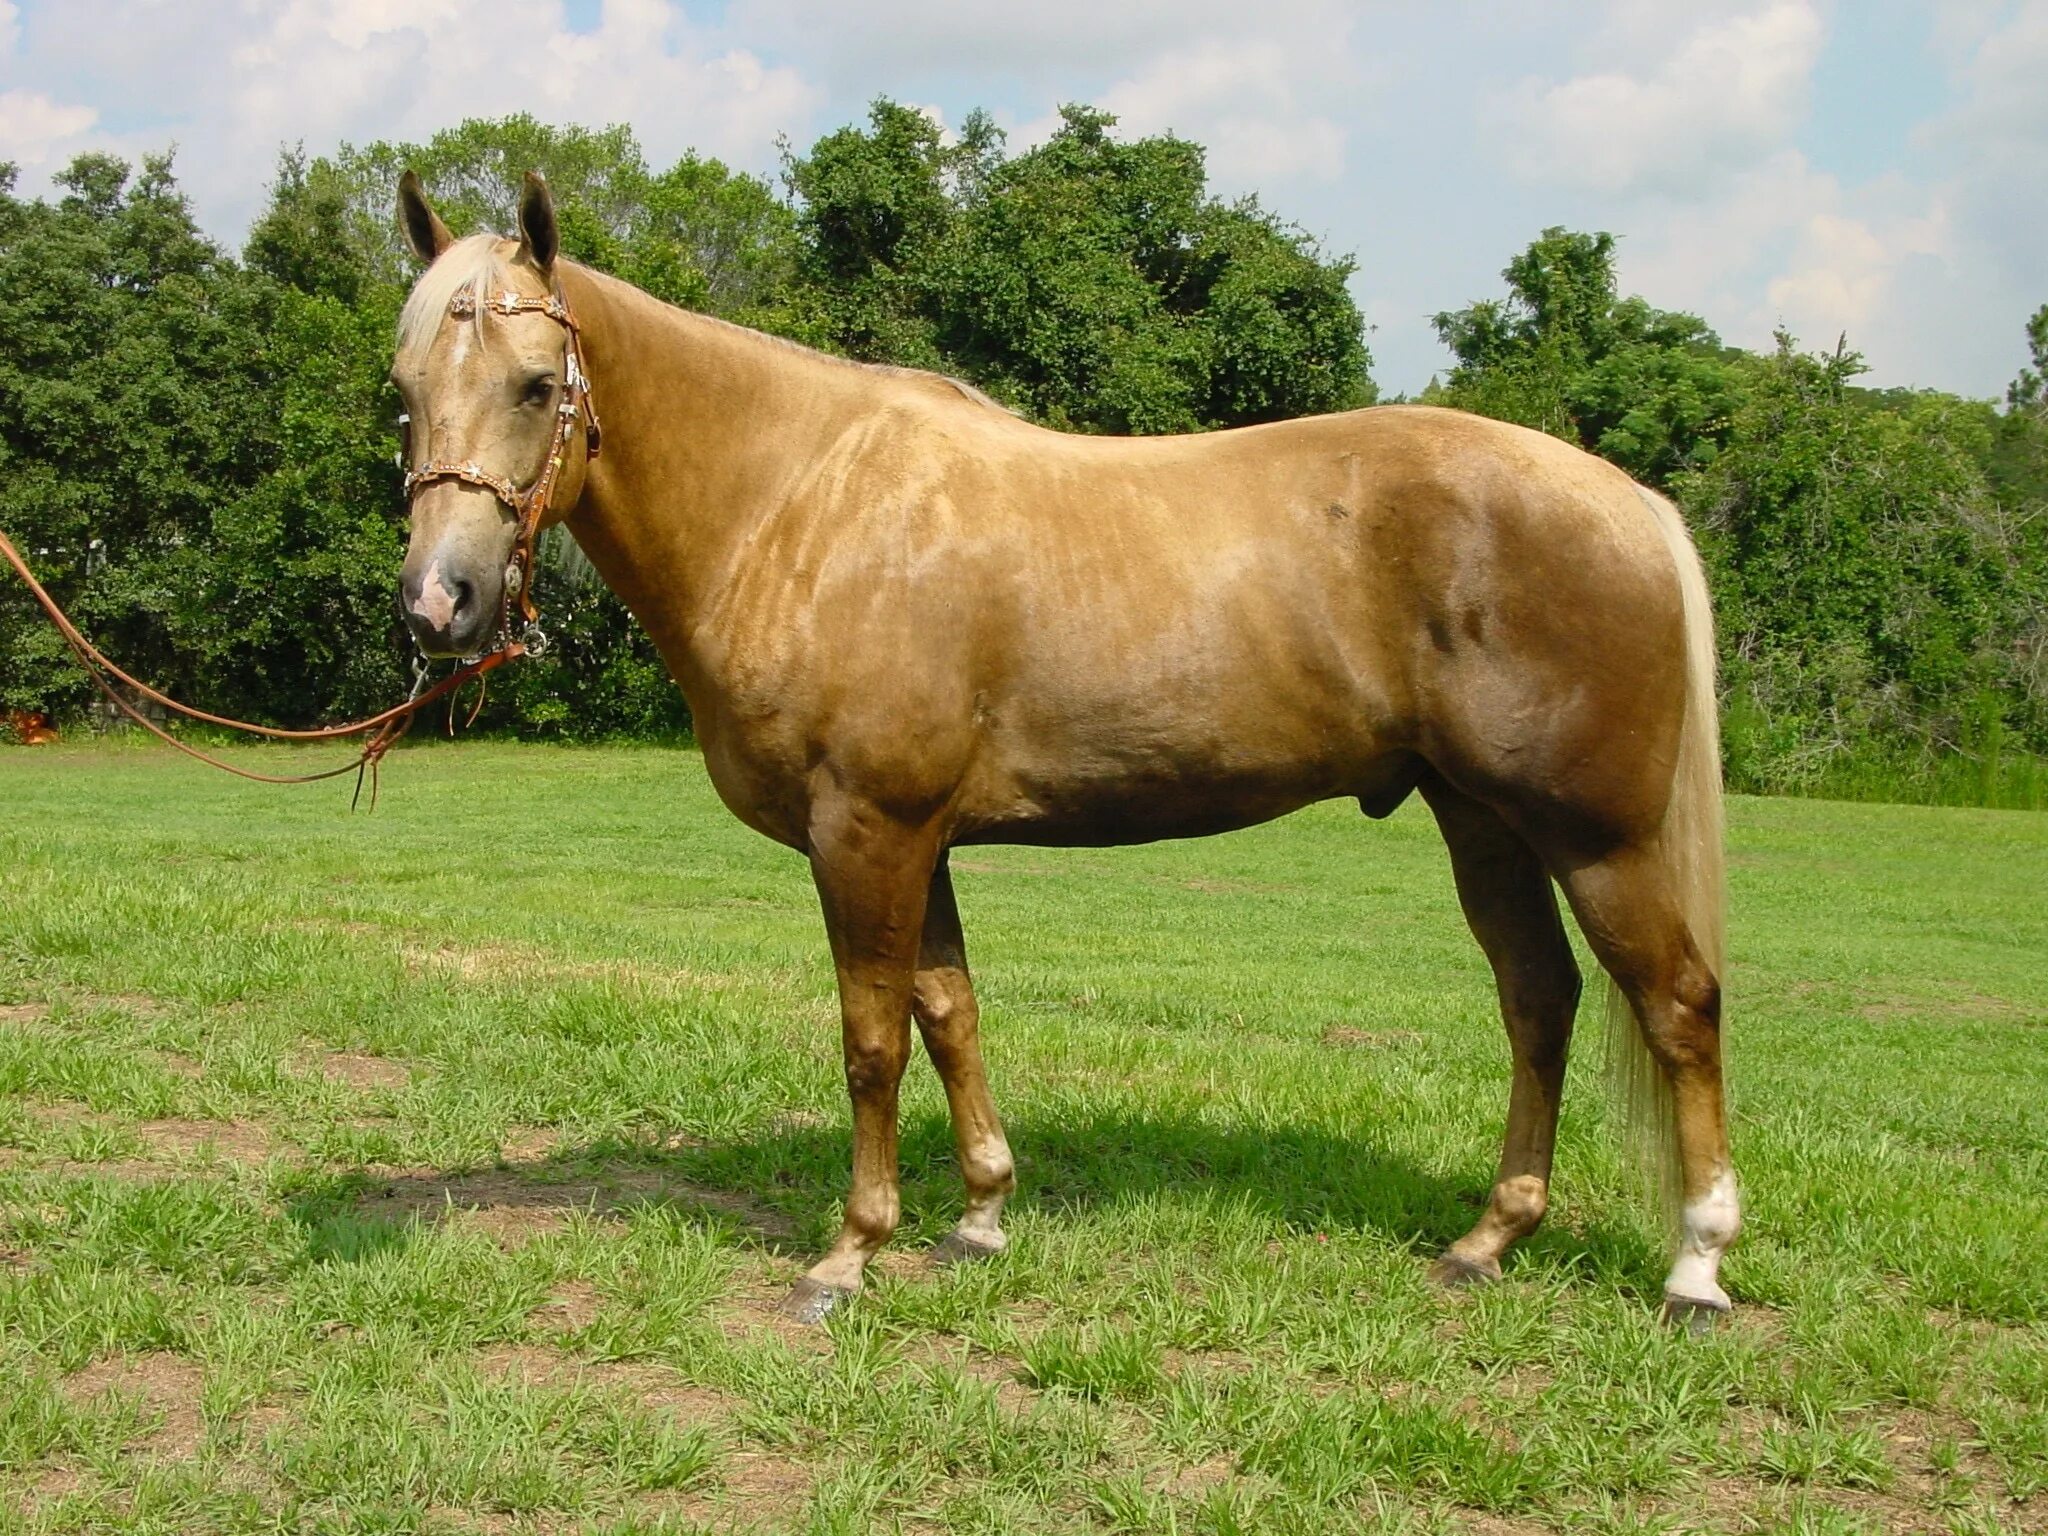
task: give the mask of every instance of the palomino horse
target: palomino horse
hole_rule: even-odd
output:
[[[564,518],[597,570],[646,627],[687,698],[712,784],[735,816],[810,860],[836,965],[853,1124],[853,1177],[841,1234],[784,1305],[814,1320],[851,1292],[898,1222],[897,1105],[913,1017],[945,1084],[966,1191],[965,1213],[940,1255],[959,1259],[997,1252],[1014,1165],[987,1086],[947,850],[964,842],[1106,845],[1219,833],[1342,796],[1379,818],[1419,790],[1446,837],[1462,907],[1494,971],[1514,1059],[1504,1151],[1485,1213],[1435,1264],[1442,1281],[1487,1279],[1544,1214],[1566,1053],[1581,985],[1552,888],[1556,883],[1635,1022],[1620,1024],[1650,1134],[1664,1141],[1682,1206],[1666,1311],[1696,1324],[1729,1307],[1716,1269],[1739,1224],[1724,1115],[1719,1027],[1722,853],[1711,617],[1700,566],[1675,509],[1602,461],[1542,434],[1460,413],[1401,405],[1198,436],[1124,440],[1044,431],[944,377],[846,362],[676,308],[565,260],[547,187],[528,177],[517,240],[452,237],[409,176],[400,190],[401,224],[427,267],[404,308],[393,375],[412,423],[411,536],[402,589],[413,633],[427,653],[460,656],[490,644],[525,573],[522,513]],[[606,425],[602,456],[587,453],[593,396]]]

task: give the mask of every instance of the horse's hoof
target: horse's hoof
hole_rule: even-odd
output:
[[[1432,1283],[1444,1289],[1456,1289],[1491,1283],[1502,1278],[1498,1261],[1479,1262],[1451,1253],[1445,1253],[1430,1266],[1428,1276]]]
[[[931,1263],[944,1266],[981,1261],[991,1258],[1003,1251],[1002,1245],[979,1240],[956,1229],[939,1242],[931,1252]]]
[[[851,1289],[827,1284],[807,1275],[799,1279],[777,1309],[781,1316],[807,1326],[819,1324],[845,1299],[855,1294]]]
[[[1702,1337],[1711,1334],[1731,1309],[1726,1301],[1686,1297],[1666,1292],[1661,1311],[1661,1319],[1665,1325],[1684,1332],[1693,1337]]]

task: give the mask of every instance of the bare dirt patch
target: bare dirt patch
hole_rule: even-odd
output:
[[[194,1058],[179,1052],[159,1049],[146,1051],[142,1053],[171,1075],[187,1079],[197,1079],[203,1075],[203,1064]]]
[[[541,1345],[502,1346],[481,1352],[475,1359],[480,1372],[528,1385],[558,1388],[586,1385],[629,1395],[648,1409],[671,1414],[691,1424],[725,1421],[736,1408],[736,1399],[690,1383],[671,1367],[649,1362],[590,1361]]]
[[[1231,895],[1268,895],[1281,894],[1302,889],[1296,886],[1227,878],[1191,878],[1181,879],[1161,875],[1148,883],[1195,891],[1206,894]]]
[[[33,1514],[40,1506],[53,1504],[78,1492],[85,1486],[85,1478],[76,1468],[60,1464],[47,1464],[37,1468],[13,1485],[21,1497],[22,1512]],[[0,1479],[0,1489],[7,1486],[6,1479]]]
[[[1474,1536],[1551,1536],[1554,1527],[1540,1521],[1478,1510],[1459,1510],[1456,1517],[1457,1523],[1454,1529],[1470,1533]]]
[[[151,1156],[179,1163],[209,1153],[236,1164],[260,1164],[270,1157],[274,1148],[269,1130],[258,1124],[240,1121],[226,1122],[175,1117],[130,1123],[119,1116],[98,1112],[74,1101],[57,1101],[35,1106],[32,1111],[45,1126],[62,1129],[92,1126],[128,1133],[143,1142]],[[159,1171],[129,1159],[84,1163],[65,1160],[53,1166],[85,1168],[101,1172],[140,1168],[142,1177],[155,1177]]]
[[[239,1163],[263,1163],[274,1150],[269,1130],[260,1125],[245,1121],[223,1122],[173,1118],[139,1122],[130,1128],[153,1152],[179,1158],[203,1154],[209,1151],[228,1161]]]
[[[169,1011],[169,1005],[162,1000],[148,994],[136,993],[88,993],[86,999],[91,1005],[112,1007],[140,1018],[153,1018],[161,1016]]]
[[[928,1335],[904,1341],[903,1352],[905,1360],[916,1367],[948,1369],[994,1390],[999,1406],[1014,1416],[1028,1410],[1038,1395],[1022,1380],[1017,1363],[988,1353],[954,1336]]]
[[[723,1304],[713,1312],[713,1320],[728,1339],[742,1342],[763,1333],[774,1335],[799,1355],[828,1356],[834,1347],[826,1329],[797,1321],[782,1314],[778,1308],[788,1295],[798,1272],[792,1266],[772,1265],[736,1275],[726,1292]]]
[[[443,942],[435,945],[409,944],[401,947],[400,955],[409,972],[415,975],[437,972],[467,981],[599,980],[702,991],[722,990],[733,984],[732,976],[685,967],[662,967],[626,960],[573,961],[525,947],[492,943],[465,945]]]
[[[553,1127],[516,1127],[507,1132],[500,1145],[500,1160],[508,1164],[541,1162],[552,1154],[561,1143],[561,1133]]]
[[[1198,1499],[1213,1489],[1231,1481],[1236,1475],[1235,1459],[1225,1456],[1216,1456],[1198,1464],[1182,1467],[1165,1483],[1163,1491],[1170,1496],[1185,1499]]]
[[[572,1279],[557,1284],[550,1293],[549,1300],[530,1315],[536,1323],[565,1332],[574,1332],[589,1326],[600,1313],[603,1303],[602,1296],[591,1282]]]
[[[196,1364],[176,1355],[156,1352],[101,1360],[65,1379],[62,1390],[75,1403],[82,1403],[111,1392],[124,1397],[140,1397],[147,1412],[158,1420],[137,1444],[161,1460],[183,1460],[195,1455],[205,1435],[199,1407],[205,1374]]]
[[[1320,1037],[1322,1045],[1339,1048],[1382,1049],[1420,1043],[1424,1037],[1418,1032],[1400,1029],[1373,1031],[1332,1024],[1325,1029]]]
[[[457,1208],[449,1219],[456,1229],[480,1232],[508,1251],[517,1249],[534,1240],[566,1230],[569,1223],[569,1209],[561,1208],[506,1205],[467,1209]]]
[[[536,1177],[530,1165],[444,1175],[422,1170],[394,1170],[358,1200],[359,1211],[382,1219],[440,1221],[453,1212],[492,1213],[485,1219],[492,1228],[507,1236],[557,1230],[570,1211],[583,1210],[603,1215],[644,1203],[674,1204],[730,1216],[770,1246],[787,1244],[794,1236],[794,1225],[784,1216],[738,1195],[675,1178],[658,1169],[635,1166],[602,1170],[591,1176],[562,1179]]]
[[[0,1026],[33,1024],[46,1018],[50,1010],[47,1005],[36,1003],[16,1003],[12,1004],[0,1004]]]
[[[1897,1019],[1990,1023],[2048,1024],[2048,1014],[1990,994],[1963,992],[1946,996],[1900,996],[1883,998],[1862,1004],[1856,1011],[1863,1017],[1878,1023]]]
[[[409,1086],[412,1070],[404,1064],[387,1058],[358,1052],[327,1051],[301,1059],[301,1070],[317,1073],[329,1080],[363,1091],[395,1090]]]
[[[962,859],[955,857],[949,861],[952,871],[979,874],[1010,875],[1038,877],[1055,877],[1063,872],[1057,869],[1040,865],[1020,863],[1006,863],[1000,864],[977,860]]]
[[[788,1456],[773,1453],[739,1452],[727,1458],[723,1466],[720,1492],[711,1502],[713,1508],[722,1512],[743,1511],[751,1529],[782,1529],[789,1517],[794,1516],[809,1496],[813,1480],[810,1470]]]

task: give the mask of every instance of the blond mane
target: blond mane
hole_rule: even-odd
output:
[[[501,248],[507,243],[493,234],[483,233],[466,236],[450,245],[421,275],[407,299],[399,317],[397,342],[400,350],[430,344],[456,295],[467,289],[477,302],[475,322],[480,324],[484,298],[494,290],[509,286],[510,265]]]

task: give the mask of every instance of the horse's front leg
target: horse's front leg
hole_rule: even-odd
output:
[[[834,956],[842,1011],[844,1062],[853,1115],[852,1181],[840,1234],[829,1252],[800,1279],[781,1308],[785,1314],[807,1323],[819,1321],[843,1298],[859,1290],[868,1260],[888,1241],[898,1222],[898,1090],[908,1055],[911,1003],[928,892],[937,856],[937,836],[928,828],[905,826],[863,800],[835,793],[815,807],[810,828],[810,858]]]

